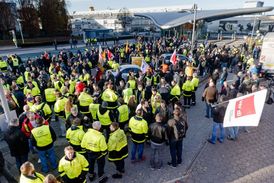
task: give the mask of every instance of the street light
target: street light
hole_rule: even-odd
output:
[[[18,18],[17,20],[19,25],[19,30],[21,35],[22,43],[24,43],[24,39],[22,30],[21,21],[24,21]]]
[[[196,20],[197,10],[198,7],[197,4],[194,3],[192,11],[194,11],[193,27],[192,34],[191,49],[191,54],[193,52],[194,48],[195,33]]]
[[[254,19],[253,26],[251,35],[251,39],[253,39],[254,33],[255,31],[256,21],[258,18],[258,16],[257,18],[255,14]]]

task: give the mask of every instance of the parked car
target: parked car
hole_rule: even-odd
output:
[[[170,64],[170,59],[172,55],[171,53],[164,53],[166,54],[162,54],[160,57],[160,59],[164,59],[164,60],[166,64]],[[188,62],[189,58],[181,54],[176,54],[177,58],[179,57],[180,60],[187,60]]]
[[[121,72],[114,71],[116,70],[111,70],[111,71],[114,76],[115,77],[119,77],[117,76],[121,75],[125,82],[126,81],[128,80],[128,76],[130,71],[134,72],[135,75],[137,75],[139,71],[141,71],[140,67],[137,65],[130,64],[127,64],[119,66],[119,71]]]

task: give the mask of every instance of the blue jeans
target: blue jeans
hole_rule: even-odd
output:
[[[223,125],[222,123],[218,123],[213,121],[213,126],[211,140],[213,143],[216,143],[217,130],[219,127],[220,131],[220,135],[219,136],[220,142],[223,142],[224,140],[224,135],[225,131],[224,130]]]
[[[159,157],[162,157],[161,154],[162,149],[163,151],[163,147],[164,143],[160,144],[153,143],[151,140],[151,157],[150,164],[152,168],[155,168],[160,169],[162,166],[163,162],[161,158]]]
[[[16,161],[16,165],[19,171],[20,171],[20,169],[21,165],[27,161],[28,161],[28,154],[24,154],[26,155],[16,156],[15,157]]]
[[[229,137],[233,139],[236,139],[238,135],[238,133],[239,127],[230,127],[228,128],[229,132]]]
[[[211,103],[206,102],[206,116],[210,118],[212,117],[211,112],[212,114],[212,108]]]
[[[38,150],[38,154],[41,161],[42,168],[42,172],[47,173],[49,172],[49,168],[47,164],[47,157],[48,157],[50,162],[53,169],[56,169],[58,165],[57,164],[55,152],[53,147],[50,148],[50,149],[43,151]]]
[[[177,140],[175,141],[169,141],[171,158],[172,160],[171,159],[172,166],[176,166],[177,164],[181,164],[182,160],[182,156],[183,144],[183,140]]]
[[[132,144],[131,155],[131,160],[135,160],[136,158],[136,151],[138,151],[138,159],[141,160],[143,156],[144,144],[145,143],[139,143],[141,144],[133,142]]]
[[[37,153],[37,152],[36,148],[32,145],[31,140],[32,139],[28,139],[29,147],[29,148],[32,153],[32,154]]]

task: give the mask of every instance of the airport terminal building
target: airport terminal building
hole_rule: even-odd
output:
[[[72,35],[87,37],[93,37],[98,36],[99,33],[108,34],[141,34],[145,35],[158,34],[170,36],[178,36],[183,35],[190,36],[192,31],[194,15],[196,10],[196,18],[197,36],[214,35],[218,33],[226,34],[230,35],[234,33],[241,35],[249,35],[253,30],[253,25],[255,25],[254,29],[263,32],[270,32],[274,31],[274,16],[263,14],[266,12],[272,11],[274,7],[264,7],[262,1],[245,1],[243,8],[235,9],[213,10],[203,10],[200,8],[194,9],[192,5],[184,6],[155,7],[130,9],[124,8],[117,10],[105,10],[95,11],[94,7],[90,7],[90,10],[85,12],[73,12],[71,21],[72,25]]]

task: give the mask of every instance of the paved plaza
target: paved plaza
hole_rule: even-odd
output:
[[[258,127],[248,128],[249,133],[240,130],[239,138],[235,141],[225,140],[223,144],[218,143],[214,145],[210,144],[206,141],[211,132],[212,124],[212,119],[205,118],[205,105],[201,100],[201,95],[204,88],[203,82],[197,90],[197,105],[187,110],[189,121],[189,130],[184,141],[183,154],[183,163],[179,166],[175,168],[169,167],[166,162],[170,161],[169,147],[165,146],[164,150],[161,153],[164,163],[162,170],[151,170],[149,166],[150,152],[150,147],[146,143],[144,154],[147,159],[142,163],[131,164],[130,157],[126,159],[126,172],[121,180],[115,180],[109,177],[109,182],[118,183],[161,183],[165,182],[170,183],[214,183],[233,182],[238,183],[243,182],[247,183],[268,182],[274,182],[274,132],[274,126],[273,122],[274,116],[274,107],[270,105],[265,105],[260,124]],[[5,158],[7,168],[16,179],[19,179],[19,173],[16,168],[14,158],[10,157],[7,145],[4,141],[0,141],[0,146]],[[67,143],[64,138],[59,138],[55,144],[55,149],[59,160],[63,155],[63,150]],[[107,161],[105,169],[105,173],[110,177],[115,172],[115,168],[113,164]],[[30,154],[29,160],[35,164],[37,171],[40,171],[40,164],[37,163],[38,158],[37,154]],[[59,128],[59,124],[52,120],[51,125],[55,130],[58,136],[60,133]],[[57,170],[50,172],[58,176]]]

